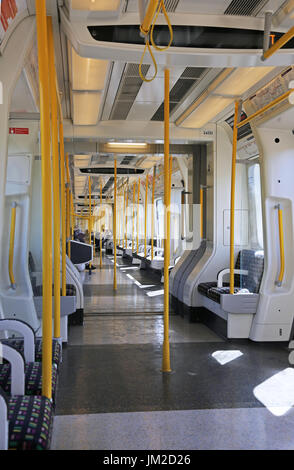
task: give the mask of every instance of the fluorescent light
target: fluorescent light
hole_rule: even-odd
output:
[[[72,0],[71,3],[71,8],[74,9],[79,10],[100,11],[117,11],[120,5],[120,0]]]
[[[273,67],[249,67],[245,68],[239,68],[232,73],[216,90],[216,94],[233,96],[231,95],[241,96],[255,84],[259,82],[263,78],[270,72],[275,68]]]
[[[258,82],[274,69],[274,67],[252,67],[244,68],[234,69],[225,69],[208,87],[186,111],[177,119],[176,124],[184,127],[193,128],[200,128],[216,117],[220,112],[224,111],[226,107],[233,103],[234,99],[241,96],[254,85]]]
[[[87,91],[96,90],[103,90],[105,85],[105,81],[109,65],[109,61],[105,60],[94,59],[86,58],[79,56],[72,46],[72,65],[71,69],[72,73],[72,86],[73,90],[83,90]]]
[[[211,95],[205,100],[183,121],[182,126],[189,128],[200,128],[202,127],[218,115],[222,111],[228,106],[234,102],[233,98],[226,98],[224,97]]]
[[[73,121],[74,125],[96,125],[98,120],[99,111],[101,102],[101,92],[94,93],[82,92],[73,92]]]
[[[142,147],[146,147],[147,145],[146,143],[142,143],[128,142],[108,142],[107,144],[108,146],[117,147],[121,147],[119,148],[126,147],[137,147],[135,148]]]

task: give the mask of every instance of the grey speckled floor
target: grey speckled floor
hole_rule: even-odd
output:
[[[167,411],[143,413],[112,413],[71,416],[59,416],[55,417],[52,449],[105,450],[161,450],[226,449],[230,450],[289,449],[294,449],[294,408],[285,415],[280,417],[275,417],[265,408],[251,409],[235,409]]]

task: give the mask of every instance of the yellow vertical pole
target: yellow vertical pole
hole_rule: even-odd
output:
[[[116,220],[117,200],[117,162],[115,159],[114,164],[114,199],[113,220],[113,234],[114,254],[114,271],[113,286],[115,290],[117,289],[116,262],[117,259],[116,254]]]
[[[152,190],[152,197],[151,216],[151,258],[153,261],[154,255],[154,202],[155,188],[156,172],[156,168],[154,165],[153,171]]]
[[[69,156],[67,152],[66,157],[66,234],[67,240],[68,256],[70,259],[70,219],[71,221],[70,214],[70,184],[69,163]]]
[[[137,230],[136,228],[137,234],[137,238],[136,236],[137,242],[137,255],[139,251],[139,230],[140,210],[140,179],[139,177],[138,186],[137,204]]]
[[[234,294],[234,238],[235,216],[235,191],[236,169],[237,140],[238,130],[237,126],[238,122],[238,115],[239,103],[237,100],[235,103],[235,108],[234,123],[233,132],[232,155],[231,182],[231,195],[230,218],[230,294]]]
[[[148,174],[146,175],[145,190],[145,214],[144,233],[144,253],[145,259],[147,256],[147,219],[148,201]]]
[[[170,251],[170,215],[169,211],[170,187],[170,170],[169,147],[169,89],[170,73],[169,69],[165,69],[164,76],[164,194],[165,216],[164,258],[164,336],[163,347],[162,370],[164,372],[171,372],[170,361],[169,329],[169,273]]]
[[[92,247],[92,209],[91,190],[91,178],[92,177],[88,176],[88,185],[89,203],[89,219],[88,223],[89,239],[89,243]],[[89,264],[90,270],[91,270],[92,265],[91,261]]]
[[[125,229],[126,231],[125,226],[125,206],[126,196],[126,192],[124,188],[124,194],[123,211],[123,226],[122,241],[122,245],[124,249],[125,246]]]
[[[136,187],[136,183],[134,183],[133,188],[133,200],[132,217],[132,254],[134,251],[134,228],[135,210],[135,203]]]
[[[60,153],[60,172],[61,194],[61,227],[62,239],[61,243],[62,251],[62,296],[66,296],[66,204],[65,181],[65,171],[64,164],[65,166],[64,155],[64,142],[63,127],[62,116],[59,116],[59,131]]]
[[[100,182],[100,269],[102,266],[102,182]]]
[[[125,225],[125,248],[127,249],[128,231],[128,195],[129,189],[127,185],[126,194],[126,208]]]
[[[202,241],[203,235],[203,189],[201,186],[200,191],[200,238]]]
[[[51,191],[51,167],[50,144],[50,103],[48,70],[49,66],[48,61],[47,25],[46,10],[46,0],[36,0],[36,10],[37,36],[38,53],[39,75],[40,103],[41,168],[42,172],[41,178],[42,180],[42,261],[43,295],[42,332],[43,339],[42,348],[42,394],[51,400],[52,394],[52,214]]]
[[[51,111],[52,148],[53,187],[53,219],[54,223],[53,227],[54,231],[54,309],[54,338],[60,338],[60,191],[59,168],[58,128],[58,108],[56,82],[55,56],[54,49],[54,43],[52,21],[52,17],[47,17],[48,39],[49,74],[50,89]]]
[[[74,237],[74,228],[75,224],[74,209],[73,196],[72,192],[70,193],[71,199],[70,198],[71,206],[71,239],[75,238]]]

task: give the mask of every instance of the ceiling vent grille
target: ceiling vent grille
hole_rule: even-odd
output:
[[[135,159],[137,157],[133,156],[125,156],[123,160],[120,163],[120,165],[129,165],[131,161]]]
[[[173,87],[170,92],[170,113],[175,109],[178,104],[182,101],[191,90],[199,81],[201,79],[208,69],[206,68],[187,67],[182,74]],[[162,103],[157,110],[151,119],[151,121],[164,121],[164,103]]]
[[[250,123],[248,123],[246,124],[240,128],[238,130],[237,140],[239,140],[251,134],[252,132],[251,128]],[[234,115],[233,115],[226,119],[226,122],[230,125],[231,129],[233,129],[234,123]],[[241,117],[241,121],[242,121],[247,118],[247,116],[242,110]]]
[[[130,63],[126,65],[123,73],[121,79],[110,115],[110,120],[126,120],[130,110],[138,94],[143,82],[139,75],[139,64]],[[146,65],[142,65],[142,72],[145,76],[151,65]]]
[[[232,0],[232,1],[223,14],[228,15],[251,16],[256,16],[259,12],[268,2],[268,0]]]
[[[180,0],[165,0],[165,7],[168,13],[169,12],[175,12]]]

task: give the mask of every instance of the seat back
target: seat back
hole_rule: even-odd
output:
[[[248,276],[239,275],[235,275],[235,282],[236,286],[248,289],[252,293],[258,293],[260,286],[262,278],[264,267],[264,252],[260,250],[259,251],[253,250],[241,250],[238,255],[235,266],[236,269],[248,270]]]

